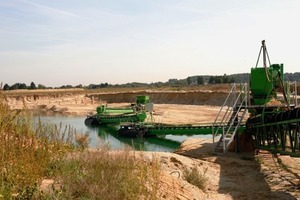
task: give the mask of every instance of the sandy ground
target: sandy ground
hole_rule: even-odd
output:
[[[159,199],[221,199],[228,200],[233,199],[237,200],[244,199],[300,199],[300,158],[292,158],[288,156],[279,155],[275,157],[271,154],[265,151],[261,151],[256,155],[253,153],[226,153],[226,155],[212,155],[212,141],[198,138],[192,138],[185,141],[178,150],[172,153],[166,152],[144,152],[146,157],[151,160],[154,157],[158,157],[160,161],[162,169],[160,193]],[[12,109],[21,109],[25,106],[29,109],[42,111],[51,114],[82,115],[82,116],[92,114],[99,103],[87,98],[83,95],[76,95],[57,98],[40,98],[37,100],[30,98],[15,99],[17,98],[5,99]],[[187,124],[208,123],[213,121],[219,110],[220,107],[208,106],[167,104],[158,104],[154,106],[155,112],[155,122],[179,124]],[[203,173],[207,178],[206,187],[202,190],[184,180],[182,173],[185,168],[192,168],[197,167],[199,173]],[[110,107],[117,107],[127,105],[129,103],[120,103],[116,104],[109,104]]]

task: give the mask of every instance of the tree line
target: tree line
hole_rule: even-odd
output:
[[[180,79],[172,78],[165,82],[160,82],[144,83],[134,82],[122,84],[111,84],[107,83],[91,84],[87,86],[84,86],[81,84],[75,86],[69,85],[64,85],[60,87],[55,87],[55,89],[80,88],[88,89],[109,88],[128,88],[145,87],[156,88],[168,86],[173,87],[189,86],[198,85],[210,84],[233,83],[247,83],[249,80],[249,73],[243,73],[239,74],[226,75],[228,74],[220,75],[214,75],[216,76],[208,75],[202,75],[190,76],[184,79]],[[32,81],[28,87],[25,83],[16,83],[10,86],[6,83],[3,87],[3,90],[30,89],[30,90],[39,89],[53,89],[53,87],[47,87],[41,84],[37,85]],[[300,81],[300,73],[285,73],[285,81]]]
[[[16,83],[10,86],[8,84],[4,84],[3,89],[4,90],[9,90],[24,89],[47,89],[47,87],[41,84],[39,84],[36,86],[37,85],[33,82],[30,82],[32,83],[28,86],[24,83]]]

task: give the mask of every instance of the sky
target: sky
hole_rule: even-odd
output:
[[[300,1],[294,0],[147,0],[0,0],[0,81],[4,84],[24,83],[28,85],[32,82],[50,87],[56,87],[64,85],[84,85],[105,83],[118,84],[133,82],[151,83],[160,81],[165,82],[172,78],[181,79],[196,75],[217,75],[243,73],[249,73],[256,63],[262,40],[266,40],[266,44],[271,63],[284,63],[284,71],[290,73],[299,72],[300,60],[300,27],[299,23],[300,15]]]

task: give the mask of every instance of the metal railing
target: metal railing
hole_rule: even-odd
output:
[[[228,150],[229,144],[233,141],[234,137],[238,131],[239,127],[242,122],[247,111],[247,101],[248,97],[247,84],[240,84],[240,90],[237,94],[236,88],[236,84],[233,84],[230,91],[213,124],[212,132],[213,138],[214,148],[214,152],[219,148],[222,143],[222,150],[224,154]],[[215,138],[219,135],[222,130],[222,135],[215,146]]]

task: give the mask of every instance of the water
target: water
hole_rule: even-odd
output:
[[[76,129],[76,133],[81,133],[83,134],[88,133],[91,140],[89,146],[91,148],[97,148],[101,144],[107,144],[113,149],[123,149],[127,144],[137,150],[150,151],[162,151],[171,152],[177,149],[180,145],[188,136],[176,136],[170,135],[156,137],[146,138],[134,138],[118,137],[117,135],[118,125],[111,125],[96,127],[87,127],[84,123],[85,117],[75,116],[41,116],[40,118],[42,122],[50,124],[55,124],[59,125],[61,122],[63,126],[70,126]],[[209,138],[212,136],[189,136],[190,137],[202,137]]]

